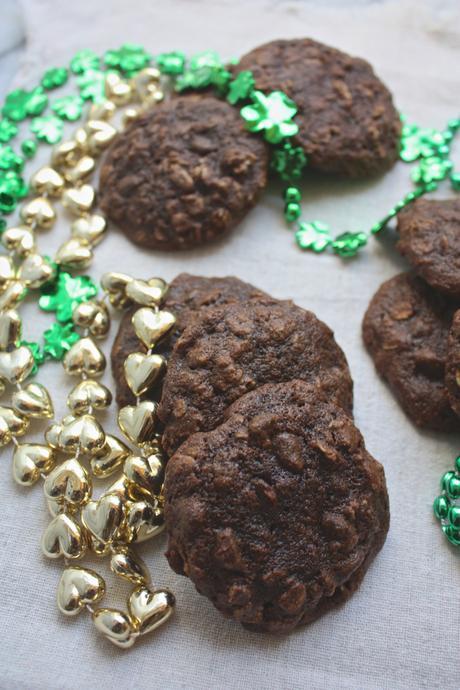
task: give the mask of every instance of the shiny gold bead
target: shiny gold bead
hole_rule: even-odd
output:
[[[147,348],[151,348],[161,341],[164,337],[168,335],[174,327],[176,322],[175,316],[170,311],[162,311],[156,312],[149,308],[144,307],[138,310],[133,314],[132,323],[137,336]]]
[[[20,258],[27,256],[30,253],[35,250],[36,245],[35,240],[35,235],[32,229],[26,226],[19,226],[6,229],[2,235],[2,243],[8,251],[14,251],[16,255]]]
[[[126,406],[120,409],[118,415],[118,423],[121,430],[129,440],[136,444],[142,444],[149,441],[155,431],[157,424],[156,414],[157,404],[151,401],[143,401],[135,406]]]
[[[116,537],[123,520],[123,503],[118,495],[114,494],[104,494],[97,500],[91,500],[83,507],[81,515],[83,524],[99,542],[107,544],[111,543]]]
[[[125,81],[117,74],[113,72],[109,72],[106,76],[105,81],[105,93],[106,97],[118,106],[122,106],[128,104],[131,100],[133,96],[133,90],[129,82]]]
[[[134,643],[137,636],[135,628],[126,614],[116,609],[108,608],[101,608],[93,612],[92,618],[96,628],[109,640],[118,647],[125,648],[131,647]]]
[[[150,573],[144,561],[131,550],[127,547],[118,547],[111,558],[110,566],[113,573],[136,585],[148,585],[150,582]]]
[[[60,444],[60,436],[64,424],[68,424],[76,418],[75,416],[71,415],[67,415],[62,421],[62,423],[55,422],[48,427],[45,432],[45,438],[47,443],[53,448],[57,450],[63,450]]]
[[[71,184],[78,185],[87,180],[91,176],[95,169],[95,161],[93,157],[85,155],[71,168],[67,169],[64,174],[66,181]]]
[[[161,74],[159,70],[152,67],[141,70],[131,81],[138,97],[142,100],[148,92],[151,87],[158,88],[161,80]]]
[[[141,635],[148,634],[160,626],[168,620],[174,611],[175,603],[175,597],[168,589],[156,589],[152,591],[144,586],[140,586],[133,591],[128,600],[128,609],[131,620],[133,620]]]
[[[14,308],[26,297],[26,289],[23,282],[18,280],[10,282],[2,294],[0,294],[0,312],[6,311]]]
[[[159,88],[148,88],[143,98],[142,103],[143,109],[148,109],[164,100],[164,92]]]
[[[66,353],[63,363],[67,374],[80,376],[85,375],[91,377],[100,375],[104,372],[106,365],[106,359],[103,353],[90,337],[84,337],[72,345],[71,349]]]
[[[161,490],[164,479],[164,466],[162,457],[158,454],[152,454],[146,457],[131,455],[125,460],[124,469],[124,473],[129,482],[135,485],[137,489],[148,495],[158,494]]]
[[[74,131],[73,138],[80,149],[83,156],[89,149],[89,140],[88,133],[85,127],[79,127]]]
[[[53,417],[54,413],[52,401],[47,390],[43,385],[34,382],[29,384],[25,387],[13,393],[12,400],[13,408],[23,416],[44,419]]]
[[[91,335],[97,338],[105,337],[109,330],[110,326],[110,316],[107,308],[104,302],[92,300],[79,304],[74,310],[72,316],[72,320],[75,325],[84,328],[88,328]]]
[[[27,225],[31,225],[35,224],[39,227],[46,229],[51,228],[56,219],[56,213],[50,201],[45,196],[39,196],[23,205],[20,212],[20,216],[23,222]]]
[[[138,352],[129,354],[124,363],[124,372],[128,385],[135,396],[139,396],[148,390],[158,381],[160,381],[166,369],[166,360],[162,355],[154,354],[145,354]]]
[[[62,203],[70,212],[78,216],[88,213],[91,209],[95,200],[95,190],[90,184],[84,184],[79,187],[74,187],[66,189],[62,197]]]
[[[116,136],[117,132],[116,128],[107,122],[102,120],[89,120],[86,126],[86,130],[88,138],[88,149],[92,156],[98,156],[110,145]]]
[[[104,409],[110,406],[112,399],[112,393],[105,385],[93,380],[89,379],[80,382],[71,391],[67,399],[67,404],[69,408],[74,414],[79,415],[89,412],[94,409]]]
[[[53,150],[52,157],[52,163],[56,168],[61,169],[74,166],[85,151],[80,144],[74,139],[68,141],[64,141],[56,145]]]
[[[123,503],[124,503],[130,499],[128,483],[125,477],[122,476],[114,482],[107,488],[106,493],[115,494],[119,496]]]
[[[114,272],[108,272],[102,275],[101,281],[101,285],[104,291],[108,293],[124,292],[128,284],[133,281],[132,277],[126,274]]]
[[[91,458],[90,463],[93,474],[99,478],[104,478],[109,476],[120,467],[128,456],[130,452],[128,448],[122,441],[107,433],[105,443],[102,449],[96,452]]]
[[[12,436],[21,436],[25,434],[29,425],[29,420],[18,413],[12,408],[4,406],[0,406],[0,418],[1,424],[0,431],[4,440],[3,445],[4,445],[10,441]]]
[[[87,243],[93,246],[97,245],[104,237],[107,227],[106,219],[102,216],[97,214],[94,214],[79,218],[72,223],[71,228],[71,233],[73,238],[78,240],[83,244]]]
[[[142,112],[137,108],[131,107],[125,110],[122,117],[122,122],[124,126],[127,126],[138,119]]]
[[[103,120],[107,121],[111,119],[116,112],[116,108],[115,104],[111,101],[106,99],[98,103],[93,103],[89,110],[88,116],[87,120]]]
[[[126,296],[139,305],[148,307],[159,306],[164,298],[168,289],[168,285],[160,278],[153,278],[147,281],[136,279],[133,280],[128,283],[125,288]]]
[[[85,537],[80,526],[71,516],[62,513],[59,514],[50,522],[43,535],[41,544],[44,555],[52,559],[62,557],[70,559],[77,559],[83,556],[86,550],[86,544]]]
[[[65,452],[75,452],[80,449],[84,453],[92,454],[103,448],[105,443],[105,434],[103,429],[96,418],[92,415],[84,414],[67,423],[62,425],[62,430],[59,436],[59,444]]]
[[[0,255],[0,290],[3,290],[11,280],[15,278],[15,269],[13,261],[10,256]]]
[[[9,349],[19,341],[21,337],[21,320],[18,314],[15,310],[10,309],[0,314],[0,351],[5,351]]]
[[[34,365],[34,359],[31,350],[25,346],[21,346],[10,352],[0,352],[0,378],[7,380],[10,384],[15,385],[22,382],[30,373]]]
[[[88,540],[89,546],[92,552],[96,554],[97,556],[104,557],[111,553],[111,545],[97,540],[92,534],[88,534]]]
[[[30,186],[38,195],[48,195],[57,197],[62,194],[65,184],[65,180],[59,172],[50,166],[45,166],[41,168],[32,176]]]
[[[62,574],[57,591],[57,599],[58,607],[63,614],[70,616],[77,615],[87,604],[93,605],[101,600],[105,593],[106,588],[104,579],[93,570],[76,566],[72,566],[65,569]]]
[[[13,476],[15,481],[19,484],[25,486],[33,485],[40,477],[42,473],[48,473],[52,468],[55,461],[55,452],[48,446],[40,444],[21,444],[16,447],[13,456]]]
[[[86,503],[89,499],[91,491],[91,481],[85,468],[74,457],[57,466],[48,476],[45,481],[44,490],[46,497],[50,500],[60,503],[70,503],[76,505],[80,505]]]
[[[6,420],[0,415],[0,448],[10,443],[12,439],[13,435],[10,429]]]
[[[24,260],[19,269],[18,274],[18,278],[23,281],[26,286],[35,289],[39,288],[50,280],[54,274],[54,267],[38,253],[30,253]]]
[[[88,267],[91,263],[93,259],[93,252],[90,246],[83,240],[73,238],[63,243],[58,250],[55,256],[55,262],[59,265],[76,269],[82,269]]]
[[[145,541],[156,536],[162,532],[164,528],[164,519],[163,512],[158,501],[156,500],[149,501],[145,500],[130,502],[129,500],[126,504],[126,516],[125,531],[127,541],[132,543]]]

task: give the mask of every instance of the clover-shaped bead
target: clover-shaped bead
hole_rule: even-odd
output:
[[[178,75],[183,73],[185,65],[185,54],[180,51],[172,51],[159,54],[155,59],[157,65],[162,73],[170,75]]]
[[[130,76],[134,73],[141,70],[149,64],[151,60],[151,55],[145,51],[141,45],[126,43],[121,46],[118,50],[110,50],[105,53],[104,58],[104,62],[108,67],[119,70]]]
[[[275,144],[281,142],[284,138],[293,136],[298,133],[298,125],[291,120],[297,112],[297,107],[293,101],[281,91],[275,91],[266,96],[260,91],[254,91],[252,95],[253,103],[242,108],[240,112],[246,123],[247,129],[252,132],[264,132],[265,139],[271,143]]]
[[[255,82],[252,72],[248,70],[240,72],[229,84],[229,88],[227,98],[228,102],[234,105],[240,100],[243,100],[249,98],[254,90]]]
[[[332,244],[332,248],[335,253],[343,258],[351,258],[355,256],[361,248],[365,246],[367,242],[367,235],[362,232],[346,232],[336,237]]]
[[[314,221],[312,222],[303,222],[299,223],[299,228],[295,235],[296,242],[299,247],[304,250],[311,250],[317,253],[321,253],[331,244],[332,240],[329,226],[319,221]]]
[[[54,286],[42,288],[42,295],[39,300],[39,306],[43,311],[55,311],[58,321],[63,322],[70,321],[75,307],[82,302],[90,299],[97,294],[97,287],[88,276],[80,276],[72,277],[68,272],[61,271]]]

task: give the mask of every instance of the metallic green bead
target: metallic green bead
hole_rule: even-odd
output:
[[[449,173],[453,166],[452,161],[435,156],[434,156],[423,159],[420,163],[412,172],[412,180],[416,183],[430,183],[434,181],[442,181]]]
[[[296,231],[295,236],[296,242],[300,249],[305,250],[311,250],[317,253],[321,253],[332,243],[332,239],[329,226],[319,221],[315,221],[311,222],[303,222],[299,223],[299,229]]]
[[[455,472],[451,470],[449,471],[445,472],[441,479],[440,485],[442,490],[447,492],[448,487],[450,480],[456,476]]]
[[[235,105],[238,101],[246,99],[250,97],[254,89],[255,85],[254,77],[251,71],[246,70],[239,73],[230,83],[227,99],[230,104]]]
[[[44,93],[42,87],[38,87],[29,92],[22,89],[17,89],[9,93],[6,98],[5,103],[2,109],[2,114],[15,122],[23,120],[29,116],[37,116],[41,114],[46,107],[48,102],[47,96]]]
[[[192,56],[190,60],[190,70],[197,70],[203,67],[219,67],[223,64],[217,52],[209,50],[206,51],[202,51]]]
[[[61,324],[56,322],[49,329],[44,332],[44,345],[43,350],[45,355],[57,360],[61,360],[74,343],[80,339],[80,335],[75,331],[72,323]]]
[[[73,73],[78,74],[82,74],[90,70],[97,70],[100,65],[100,61],[98,56],[92,50],[84,49],[86,50],[79,51],[73,58],[70,63],[70,67]]]
[[[460,456],[458,456],[455,460],[455,467],[458,473],[459,472],[460,474]]]
[[[16,209],[17,203],[16,199],[10,194],[4,192],[0,192],[0,212],[6,215],[12,213]]]
[[[292,222],[296,220],[300,217],[301,213],[301,205],[297,202],[290,202],[285,205],[284,214],[285,219],[288,223]]]
[[[335,253],[343,258],[351,258],[355,256],[361,248],[367,244],[367,235],[363,232],[346,232],[336,237],[332,244],[332,248]]]
[[[449,499],[446,496],[442,495],[436,498],[433,504],[433,510],[436,518],[441,519],[446,519],[449,511],[450,503]]]
[[[42,87],[47,90],[51,90],[59,87],[63,85],[67,82],[69,74],[67,68],[52,68],[47,70],[43,76],[41,82]]]
[[[51,108],[61,119],[72,121],[78,120],[81,116],[84,102],[83,99],[78,96],[72,95],[68,95],[58,99],[52,103]]]
[[[63,133],[63,123],[58,117],[52,116],[47,116],[43,117],[37,117],[33,119],[29,129],[36,135],[38,140],[51,144],[56,144],[62,139]]]
[[[90,299],[96,295],[98,290],[94,282],[87,276],[77,276],[74,278],[67,272],[61,271],[53,285],[48,285],[41,288],[41,296],[39,300],[39,305],[42,310],[47,311],[56,312],[56,319],[61,322],[66,322],[71,320],[74,308],[79,304]]]
[[[246,128],[252,132],[263,132],[266,140],[270,143],[275,144],[280,142],[284,139],[298,134],[298,125],[291,120],[297,112],[297,106],[287,95],[280,91],[275,91],[267,95],[259,91],[252,92],[252,104],[243,107],[240,111],[240,113],[246,124]]]
[[[80,90],[80,96],[85,100],[90,100],[96,103],[106,100],[105,91],[105,79],[108,72],[105,73],[97,70],[88,70],[81,74],[77,79],[77,83]]]
[[[3,118],[0,122],[0,142],[5,143],[9,142],[18,132],[18,127],[12,122],[6,118]]]
[[[447,125],[450,130],[457,131],[460,127],[460,119],[458,118],[454,119],[449,120],[448,125]]]
[[[271,168],[285,181],[289,182],[300,178],[307,163],[307,159],[301,147],[294,147],[290,142],[286,142],[274,150],[271,161]]]
[[[457,529],[460,528],[460,507],[455,506],[451,506],[448,511],[448,514],[447,518],[449,522],[452,526],[453,527]]]
[[[19,173],[10,169],[0,176],[0,192],[8,194],[14,197],[16,200],[25,198],[28,193],[28,188],[24,180]]]
[[[454,499],[460,498],[460,477],[458,477],[453,473],[454,475],[449,478],[445,485],[445,489],[446,493],[449,498]]]
[[[117,50],[110,50],[105,53],[104,58],[104,62],[108,67],[119,70],[130,76],[141,70],[149,65],[151,60],[151,55],[145,51],[141,45],[126,43]]]
[[[449,524],[447,525],[442,525],[442,529],[445,535],[451,544],[456,546],[460,546],[460,532],[454,528]]]
[[[452,172],[450,175],[450,181],[452,188],[456,191],[460,191],[460,172]]]
[[[299,188],[293,186],[289,186],[284,190],[283,195],[284,201],[287,203],[291,202],[295,202],[299,203],[301,200],[301,193]]]
[[[22,152],[26,158],[33,158],[36,153],[37,149],[37,145],[35,141],[31,139],[27,139],[22,142],[21,147]]]
[[[5,220],[6,219],[0,219],[0,234],[1,234],[6,230],[7,224]]]
[[[10,146],[2,146],[0,149],[0,170],[12,170],[16,172],[21,172],[24,166],[24,161],[22,157],[16,153],[14,151]]]
[[[163,74],[174,75],[179,75],[183,73],[185,66],[186,59],[184,53],[180,51],[172,51],[159,54],[155,59],[157,66]]]

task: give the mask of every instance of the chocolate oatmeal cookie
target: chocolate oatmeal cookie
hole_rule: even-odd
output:
[[[192,435],[170,460],[166,472],[165,495],[165,515],[169,539],[167,557],[174,571],[189,576],[200,593],[208,597],[220,612],[254,631],[288,632],[298,625],[311,622],[330,609],[347,600],[359,585],[369,565],[384,543],[389,523],[389,508],[383,468],[366,450],[360,433],[343,409],[321,398],[324,390],[301,381],[263,386],[241,398],[227,410],[224,422],[212,431]]]
[[[428,284],[446,294],[460,300],[460,199],[438,200],[419,199],[398,215],[398,229],[400,238],[397,245],[398,250],[408,259],[414,269]]]
[[[187,327],[177,341],[168,363],[158,415],[165,426],[163,444],[167,454],[171,455],[191,433],[214,429],[222,420],[226,408],[244,394],[266,383],[280,383],[295,379],[316,382],[329,398],[351,413],[352,409],[352,382],[345,356],[333,337],[332,331],[312,313],[290,303],[266,305],[255,302],[251,304],[235,304],[207,309],[203,316]]]
[[[450,404],[455,413],[460,417],[460,309],[454,315],[448,339],[447,353],[445,373],[445,381]],[[456,429],[460,429],[459,425]]]
[[[190,95],[177,97],[162,103],[144,115],[118,136],[108,153],[101,170],[100,185],[100,204],[107,216],[122,229],[129,239],[143,247],[170,250],[188,249],[216,239],[235,226],[255,204],[267,181],[268,149],[262,139],[246,131],[238,110],[219,98],[209,95]]]
[[[171,336],[157,347],[156,351],[169,358],[174,344],[184,329],[196,320],[201,311],[212,306],[221,306],[234,303],[250,303],[254,301],[263,304],[278,304],[279,302],[257,288],[232,276],[220,278],[208,278],[181,273],[171,283],[163,308],[175,314],[177,321],[176,326]],[[132,315],[139,308],[135,306],[124,314],[112,347],[111,356],[112,370],[116,386],[117,402],[120,406],[132,404],[135,400],[126,382],[124,374],[124,362],[127,356],[136,351],[147,351],[136,335],[131,322]],[[153,398],[158,391],[154,388],[146,394]]]
[[[252,70],[257,88],[266,92],[281,90],[294,100],[299,109],[295,119],[300,131],[293,141],[302,147],[308,157],[310,168],[329,173],[337,173],[355,177],[379,173],[390,167],[398,157],[401,124],[399,115],[394,106],[390,92],[376,76],[367,62],[310,39],[274,40],[251,51],[240,60],[234,71]]]
[[[410,273],[402,273],[385,282],[373,297],[363,320],[363,338],[379,373],[388,383],[405,412],[417,426],[428,429],[452,431],[458,428],[458,419],[451,409],[444,379],[449,331],[455,307],[453,302],[436,292],[420,278]]]

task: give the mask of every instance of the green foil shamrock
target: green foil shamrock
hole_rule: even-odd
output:
[[[79,119],[82,113],[83,105],[83,100],[79,96],[69,95],[57,99],[57,100],[52,103],[51,108],[61,119],[72,121]]]
[[[86,49],[78,52],[71,61],[70,66],[73,73],[78,74],[82,74],[88,71],[97,70],[100,65],[100,60],[96,53],[91,50]]]
[[[6,98],[5,103],[2,109],[2,114],[11,120],[16,121],[21,121],[30,116],[37,116],[41,114],[46,107],[48,102],[48,98],[44,92],[42,87],[38,87],[29,92],[22,89],[17,89],[9,93]]]
[[[44,345],[43,350],[45,354],[54,359],[61,360],[74,343],[80,339],[80,335],[74,330],[72,322],[63,324],[56,322],[44,332]]]
[[[45,286],[41,291],[42,295],[39,300],[39,305],[42,310],[56,312],[56,317],[58,321],[63,322],[71,321],[73,309],[82,302],[89,300],[97,294],[97,287],[89,276],[78,276],[74,278],[67,272],[63,271],[59,273],[56,283],[51,286]]]
[[[260,91],[254,91],[252,95],[253,104],[244,106],[241,110],[241,115],[245,121],[248,130],[252,132],[264,132],[265,139],[270,143],[275,144],[281,142],[284,138],[293,136],[298,133],[298,125],[292,121],[297,111],[296,104],[281,91],[275,91],[266,96]]]
[[[30,130],[34,133],[39,141],[43,141],[49,144],[56,144],[62,139],[63,131],[63,123],[58,117],[52,116],[46,116],[44,117],[40,117],[34,118],[30,126]]]
[[[323,252],[333,241],[330,233],[330,229],[328,225],[319,221],[314,221],[310,222],[299,222],[299,228],[295,234],[296,243],[302,250],[311,250],[317,253]]]
[[[131,76],[145,67],[148,66],[151,60],[151,55],[145,51],[141,45],[126,43],[117,50],[110,50],[105,53],[104,58],[104,62],[108,67],[119,70],[129,76]]]
[[[249,98],[254,90],[255,82],[252,72],[248,70],[246,70],[239,73],[229,84],[227,99],[230,104],[234,105],[239,101]]]
[[[69,74],[67,68],[52,68],[47,70],[43,76],[41,82],[42,87],[47,90],[51,90],[59,87],[65,84],[68,80]]]
[[[180,51],[172,51],[159,54],[155,59],[157,66],[163,74],[174,75],[182,74],[184,70],[186,61],[185,54]]]

